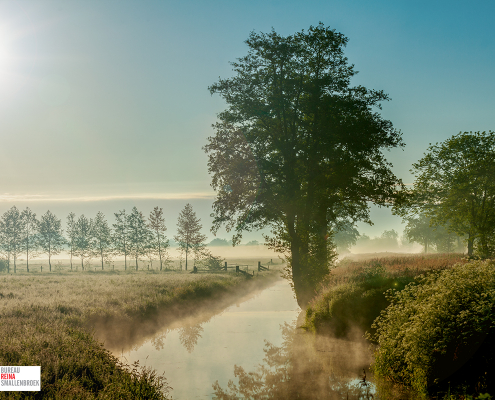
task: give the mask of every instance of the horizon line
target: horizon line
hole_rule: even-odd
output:
[[[215,193],[195,192],[190,193],[151,193],[141,194],[119,195],[86,196],[68,196],[46,195],[35,195],[31,194],[23,195],[0,194],[0,203],[13,202],[95,202],[103,201],[126,200],[176,200],[199,199],[214,199]]]

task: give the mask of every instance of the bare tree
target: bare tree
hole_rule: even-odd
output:
[[[200,223],[200,219],[196,217],[196,213],[192,210],[192,205],[188,203],[179,215],[177,225],[177,235],[174,236],[174,240],[178,243],[181,253],[185,255],[185,262],[186,260],[185,268],[187,272],[188,253],[191,249],[196,257],[205,249],[206,243],[205,245],[206,236],[200,233],[202,226]]]
[[[165,235],[166,228],[165,221],[163,215],[163,209],[156,206],[150,213],[148,220],[149,227],[153,233],[150,249],[157,254],[160,262],[160,271],[162,271],[163,262],[167,259],[167,249],[169,245],[169,242]]]
[[[91,259],[94,255],[93,251],[94,247],[93,242],[94,242],[93,233],[93,220],[86,218],[83,213],[78,219],[75,225],[75,255],[79,257],[81,260],[82,269],[84,270],[84,260]]]
[[[111,230],[102,212],[98,212],[93,222],[94,249],[96,253],[100,256],[102,271],[104,268],[104,261],[109,259],[111,253],[112,247],[112,237]]]
[[[116,221],[113,225],[114,229],[113,235],[113,239],[114,249],[116,253],[124,256],[125,270],[127,270],[127,256],[129,253],[129,238],[128,217],[126,214],[125,210],[122,210],[117,213],[114,213]]]
[[[48,210],[41,218],[39,225],[39,244],[43,251],[48,254],[49,260],[49,270],[51,273],[51,256],[59,254],[61,252],[66,241],[63,235],[63,231],[61,225],[61,220],[56,218],[56,216]]]
[[[128,238],[129,252],[135,259],[135,263],[136,272],[138,269],[138,261],[140,257],[146,254],[147,248],[151,238],[151,233],[146,223],[146,220],[142,212],[138,211],[136,207],[133,208],[127,219],[129,233]]]
[[[29,258],[37,255],[38,246],[37,239],[37,234],[39,221],[36,218],[36,214],[31,211],[28,206],[26,209],[22,211],[20,215],[22,234],[22,242],[23,250],[26,254],[26,267],[28,273],[29,271]]]
[[[0,220],[1,242],[1,246],[7,257],[8,272],[10,272],[10,259],[12,256],[14,263],[14,273],[16,273],[16,263],[18,255],[22,252],[23,248],[22,243],[22,224],[19,210],[14,206],[3,214]]]

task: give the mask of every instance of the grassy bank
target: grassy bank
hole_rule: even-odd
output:
[[[332,272],[318,294],[307,308],[304,327],[315,332],[328,332],[338,337],[345,337],[354,326],[368,333],[368,338],[376,344],[374,370],[382,389],[381,396],[386,399],[394,397],[390,384],[400,389],[413,390],[418,398],[434,394],[436,398],[460,399],[477,398],[495,390],[491,366],[495,358],[495,264],[491,262],[468,262],[457,255],[434,255],[430,256],[397,256],[378,259],[344,260]]]
[[[42,391],[30,393],[1,392],[0,396],[12,398],[50,398],[57,399],[78,398],[82,399],[105,398],[136,398],[163,399],[169,397],[166,381],[149,370],[125,367],[93,337],[92,332],[105,336],[117,343],[133,339],[136,334],[152,333],[165,320],[191,311],[199,302],[208,299],[213,301],[235,293],[239,295],[253,289],[255,282],[263,284],[267,279],[249,279],[233,274],[187,274],[147,272],[104,272],[100,272],[0,275],[0,365],[41,365]]]
[[[346,336],[351,327],[357,327],[364,331],[372,331],[372,324],[375,319],[390,303],[385,296],[385,292],[390,289],[401,290],[408,284],[414,281],[416,276],[422,273],[443,270],[463,261],[462,256],[458,254],[435,255],[392,255],[388,257],[374,258],[359,257],[342,259],[331,272],[315,297],[308,305],[306,312],[305,328],[315,332],[329,332],[338,337]]]

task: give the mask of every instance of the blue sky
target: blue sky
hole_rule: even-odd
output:
[[[0,140],[2,152],[0,159],[0,213],[15,204],[20,208],[30,207],[40,214],[49,208],[64,219],[67,210],[91,216],[101,209],[110,217],[112,212],[135,204],[147,214],[154,204],[164,208],[172,231],[179,211],[188,200],[194,205],[207,230],[213,193],[206,167],[206,156],[201,149],[212,132],[211,125],[225,105],[218,96],[211,96],[206,88],[220,77],[231,76],[230,62],[247,53],[244,41],[252,30],[266,32],[274,28],[278,33],[288,35],[322,22],[349,37],[346,55],[360,72],[352,83],[383,90],[393,99],[383,105],[382,115],[403,132],[406,148],[386,153],[397,175],[407,183],[413,182],[409,172],[412,163],[420,158],[430,142],[442,141],[459,132],[495,129],[495,77],[495,35],[492,22],[495,15],[495,3],[488,1],[468,2],[336,1],[33,1],[0,1]],[[373,210],[374,227],[360,226],[360,230],[372,236],[391,228],[401,230],[400,221],[385,210]]]

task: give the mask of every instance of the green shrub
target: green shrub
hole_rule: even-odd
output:
[[[313,331],[328,332],[338,337],[346,336],[354,325],[364,331],[370,330],[375,319],[389,304],[384,292],[392,288],[399,290],[403,289],[407,283],[411,282],[413,278],[409,277],[392,277],[381,264],[375,264],[359,271],[351,277],[350,282],[322,289],[317,297],[311,301],[306,310],[305,328]]]
[[[375,354],[374,372],[376,376],[411,386],[420,393],[426,394],[427,390],[433,391],[441,388],[442,381],[454,383],[470,390],[493,390],[494,376],[492,370],[495,352],[495,271],[493,262],[476,261],[446,270],[420,277],[418,284],[411,284],[399,292],[389,292],[388,297],[392,304],[375,320],[376,333],[370,336],[378,345]]]

